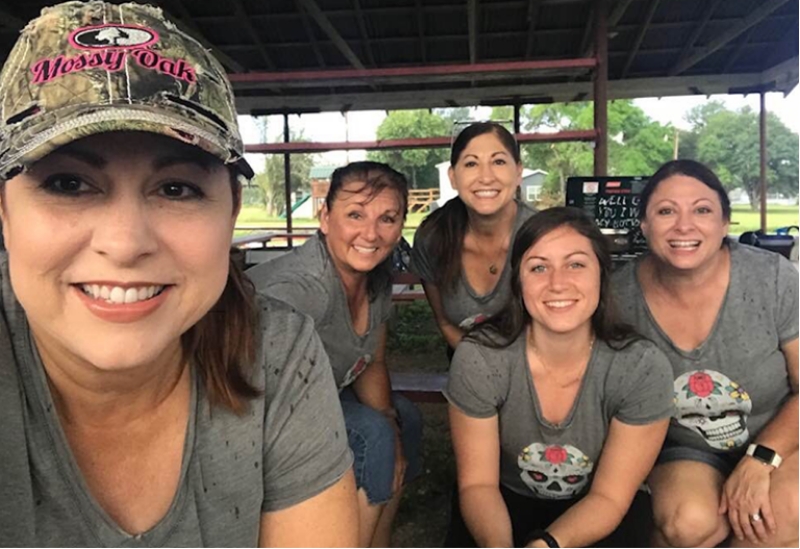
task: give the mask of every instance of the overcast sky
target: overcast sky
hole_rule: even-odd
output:
[[[376,130],[385,116],[385,111],[354,111],[348,114],[348,125],[342,114],[332,112],[289,117],[292,130],[302,130],[304,136],[307,140],[320,142],[357,141],[374,140]],[[759,106],[759,97],[757,93],[747,96],[738,95],[695,96],[638,99],[633,102],[638,105],[652,118],[662,123],[671,123],[676,127],[689,129],[684,116],[690,109],[709,100],[721,100],[731,109],[737,109],[749,104],[757,113]],[[785,124],[795,132],[800,132],[800,94],[797,87],[786,97],[779,93],[769,93],[766,97],[767,110],[775,112]],[[365,158],[365,151],[339,151],[318,155],[317,164],[327,164],[336,165]],[[255,143],[260,141],[259,133],[251,117],[240,117],[242,133],[245,143]],[[279,140],[283,130],[281,116],[269,117],[269,128],[270,142]],[[263,162],[258,155],[247,155],[256,171],[260,171]],[[478,112],[478,118],[488,116],[490,110],[485,107],[486,113]]]

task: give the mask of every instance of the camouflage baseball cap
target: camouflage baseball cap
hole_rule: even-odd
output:
[[[244,150],[238,127],[232,89],[222,66],[202,45],[165,19],[159,8],[131,3],[119,5],[94,0],[89,2],[73,1],[43,9],[41,15],[26,26],[0,72],[0,179],[8,179],[61,146],[86,136],[111,131],[144,131],[166,135],[200,147],[229,164],[235,164],[244,176],[251,178],[254,172],[243,157]]]

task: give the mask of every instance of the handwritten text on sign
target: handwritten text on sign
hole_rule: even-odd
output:
[[[599,196],[597,200],[596,213],[595,220],[599,228],[624,229],[629,229],[638,227],[639,223],[638,219],[640,199],[639,195],[629,195],[622,194],[610,196]]]

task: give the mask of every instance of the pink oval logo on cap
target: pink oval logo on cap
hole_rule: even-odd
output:
[[[158,41],[159,37],[157,33],[151,29],[141,26],[118,24],[105,24],[77,29],[70,34],[69,39],[70,44],[75,48],[92,50],[105,49],[123,49],[142,48],[150,45]]]

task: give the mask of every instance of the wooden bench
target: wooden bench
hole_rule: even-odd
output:
[[[412,290],[407,288],[397,289],[397,286],[421,286],[422,280],[416,274],[409,272],[394,272],[392,279],[393,288],[392,297],[392,301],[397,303],[410,302],[427,299],[423,290]]]
[[[392,390],[398,392],[413,402],[422,403],[447,403],[443,393],[447,383],[448,374],[440,373],[403,372],[390,372]]]

